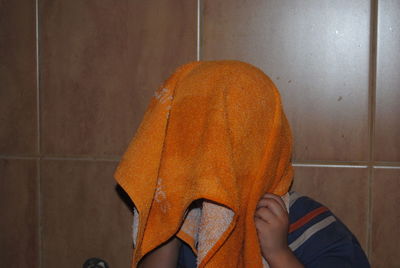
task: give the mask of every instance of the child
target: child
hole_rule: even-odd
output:
[[[283,198],[289,201],[285,205],[280,197],[272,194],[266,194],[260,199],[255,216],[255,224],[257,229],[263,256],[271,267],[307,267],[314,268],[322,267],[326,268],[347,267],[370,267],[367,259],[357,240],[354,236],[339,219],[338,219],[325,207],[319,203],[305,196],[301,196],[295,192],[290,192]],[[180,248],[179,267],[196,267],[196,257],[187,245],[183,244],[179,244]],[[289,207],[289,213],[286,212]]]
[[[191,267],[304,267],[368,267],[368,262],[354,237],[329,211],[314,201],[288,192],[294,176],[290,160],[292,143],[289,125],[283,112],[278,91],[272,82],[263,72],[251,65],[237,61],[190,62],[179,68],[154,95],[138,130],[122,159],[115,174],[117,180],[134,201],[134,241],[135,245],[132,267],[176,267],[178,260],[180,266]]]

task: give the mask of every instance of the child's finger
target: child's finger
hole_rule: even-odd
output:
[[[257,209],[261,207],[267,207],[268,201],[269,200],[265,198],[262,198],[262,200],[261,198],[257,204],[256,210]]]
[[[267,229],[269,224],[269,223],[257,216],[254,217],[254,222],[256,226],[256,229],[259,231],[264,231],[266,227]]]
[[[283,208],[282,207],[279,202],[278,202],[274,199],[268,198],[264,198],[258,203],[257,208],[260,208],[265,207],[271,210],[276,216],[283,217],[287,215],[287,211]]]
[[[262,208],[257,209],[255,213],[255,216],[263,220],[268,223],[272,223],[276,221],[276,215],[269,209],[265,207],[260,207]]]
[[[269,198],[265,198],[265,201],[262,202],[265,203],[267,208],[278,217],[286,217],[287,215],[287,211],[274,199]]]
[[[262,197],[263,198],[270,198],[275,200],[281,205],[284,210],[286,210],[286,208],[285,204],[280,196],[269,193],[265,193]]]

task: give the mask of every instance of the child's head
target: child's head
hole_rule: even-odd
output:
[[[244,228],[250,240],[257,239],[252,223],[254,211],[258,200],[263,193],[270,192],[281,195],[287,192],[292,179],[292,169],[290,161],[292,144],[290,130],[282,108],[279,93],[271,80],[261,71],[255,67],[239,61],[208,61],[189,63],[179,68],[156,92],[146,112],[143,121],[122,160],[115,175],[118,181],[131,197],[143,220],[139,224],[140,255],[145,253],[157,244],[161,243],[171,237],[181,225],[186,209],[194,200],[205,199],[231,210],[235,216],[228,224],[235,224],[235,239],[243,240]]]

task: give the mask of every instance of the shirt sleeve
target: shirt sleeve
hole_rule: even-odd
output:
[[[370,266],[366,257],[358,241],[348,228],[326,207],[310,198],[304,197],[297,197],[296,201],[291,204],[289,216],[290,224],[288,239],[289,246],[299,260],[305,267],[310,268],[325,267],[323,268],[338,267],[355,267],[366,268]]]
[[[197,266],[196,261],[197,263],[196,256],[192,250],[189,245],[188,245],[184,242],[182,242],[182,245],[180,249],[178,263],[178,268],[196,268]]]
[[[289,216],[290,225],[288,237],[289,246],[295,255],[306,268],[345,268],[350,267],[365,268],[369,268],[370,266],[365,254],[356,238],[346,226],[326,207],[310,198],[293,193],[290,201]],[[196,256],[188,245],[184,243],[180,251],[178,267],[185,268],[196,268]]]

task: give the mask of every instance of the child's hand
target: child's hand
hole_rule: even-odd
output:
[[[279,258],[282,254],[284,255],[291,251],[290,250],[287,245],[288,227],[289,223],[288,214],[284,203],[280,197],[276,195],[267,193],[263,195],[257,205],[256,211],[254,216],[255,224],[257,230],[263,257],[269,262],[274,262],[274,259]]]

